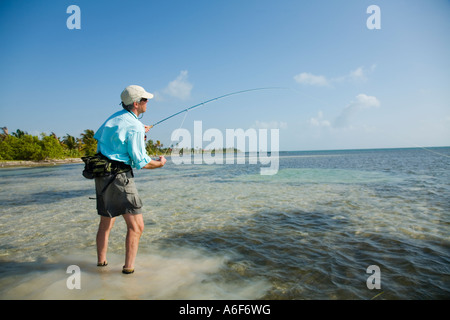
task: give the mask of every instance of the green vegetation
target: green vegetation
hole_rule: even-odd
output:
[[[83,156],[94,155],[97,151],[97,142],[94,138],[94,131],[89,129],[85,130],[79,139],[68,134],[62,138],[57,137],[54,133],[49,134],[41,133],[40,137],[31,135],[19,129],[11,134],[8,133],[8,129],[4,126],[3,133],[0,133],[0,160],[25,160],[38,161],[54,159],[79,158]],[[162,149],[163,146],[159,140],[155,143],[151,140],[146,143],[147,152],[152,155],[160,154],[164,153],[167,149]]]
[[[28,160],[37,161],[53,159],[78,158],[82,156],[95,154],[96,150],[96,142],[93,138],[94,132],[86,129],[81,138],[76,138],[68,134],[61,139],[53,133],[49,134],[41,133],[40,137],[31,135],[19,129],[11,134],[8,134],[7,128],[3,128],[3,133],[0,134],[0,160]]]
[[[153,140],[148,140],[146,143],[146,149],[148,154],[153,156],[156,155],[168,154],[171,152],[171,148],[163,148],[163,144],[158,140],[157,139],[155,143]]]

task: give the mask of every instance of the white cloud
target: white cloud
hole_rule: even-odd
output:
[[[376,65],[375,64],[370,67],[371,68],[359,67],[352,71],[346,76],[345,75],[344,80],[346,80],[356,82],[363,82],[367,81],[368,77],[369,74],[375,70]]]
[[[168,95],[182,100],[186,100],[190,98],[191,92],[193,85],[187,80],[188,76],[188,71],[186,70],[182,70],[175,80],[171,81],[168,85],[163,91],[163,93]]]
[[[349,76],[347,77],[353,80],[359,81],[363,81],[367,80],[365,72],[362,67],[360,67],[355,70],[350,72]]]
[[[254,126],[253,124],[252,128],[259,129],[286,129],[287,127],[287,123],[285,122],[279,121],[275,121],[265,122],[256,120]]]
[[[375,64],[370,67],[371,68],[359,67],[356,69],[351,71],[346,75],[330,79],[325,76],[321,75],[316,75],[309,73],[304,72],[294,76],[294,80],[298,83],[303,85],[324,86],[330,86],[334,83],[353,82],[362,82],[367,81],[369,74],[375,70],[376,65]]]
[[[337,128],[341,128],[348,127],[351,119],[355,114],[361,110],[372,108],[380,106],[380,102],[377,98],[373,96],[369,96],[365,94],[360,94],[356,96],[355,101],[352,101],[348,106],[344,108],[334,121],[333,126]]]
[[[376,108],[380,106],[380,101],[374,96],[369,96],[365,94],[360,94],[355,97],[355,100],[350,102],[337,116],[333,122],[324,118],[324,113],[321,111],[319,111],[317,117],[313,117],[308,121],[311,126],[316,127],[326,127],[335,129],[350,128],[352,127],[352,121],[355,115],[361,111],[366,110],[372,108]]]
[[[321,86],[328,86],[329,84],[327,79],[323,76],[318,75],[314,75],[310,73],[301,73],[295,76],[294,77],[295,81],[299,83],[300,84],[312,85]]]
[[[326,120],[323,119],[323,112],[319,110],[317,118],[311,118],[309,121],[309,122],[312,126],[323,127],[330,127],[331,125],[330,121]]]

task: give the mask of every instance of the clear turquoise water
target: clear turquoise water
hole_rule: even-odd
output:
[[[280,152],[280,168],[275,176],[261,176],[258,165],[176,165],[170,162],[162,169],[136,172],[136,181],[144,206],[145,231],[141,239],[135,274],[126,277],[120,273],[123,262],[126,227],[123,219],[118,219],[110,237],[109,267],[96,268],[95,236],[98,220],[95,208],[93,182],[81,177],[82,165],[77,164],[48,167],[0,169],[0,299],[370,299],[378,295],[376,299],[450,299],[450,148],[311,152]],[[66,285],[68,265],[78,265],[81,270],[81,290],[69,290]],[[381,269],[381,289],[368,289],[366,268],[375,264]]]

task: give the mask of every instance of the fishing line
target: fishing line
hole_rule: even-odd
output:
[[[230,96],[249,92],[254,91],[265,90],[282,89],[286,89],[288,88],[278,87],[263,87],[261,88],[256,88],[244,90],[242,90],[230,93],[211,99],[204,101],[200,103],[187,108],[173,114],[161,120],[150,126],[150,128],[152,128],[157,125],[174,117],[184,112],[186,112],[186,113],[180,126],[176,131],[180,130],[183,125],[189,111],[190,110],[194,109],[220,99]],[[171,150],[174,144],[172,142],[172,145],[168,148],[166,150],[163,156],[165,156],[169,150],[170,148]]]
[[[186,112],[193,109],[198,107],[203,106],[209,103],[229,96],[234,95],[240,94],[248,92],[262,90],[285,89],[287,88],[279,87],[265,87],[261,88],[256,88],[238,91],[230,93],[211,99],[192,106],[188,108],[184,109],[165,118],[157,122],[151,126],[151,128],[184,112]]]
[[[175,132],[178,132],[180,130],[184,123],[188,113],[188,109],[187,111],[180,126],[179,127]],[[163,156],[167,156],[166,155],[170,148],[171,149],[172,149],[174,145],[174,144],[173,142],[169,148],[166,148],[166,150]]]
[[[408,139],[401,137],[397,136],[396,135],[395,138],[400,142],[402,142],[407,144],[416,148],[419,148],[427,152],[428,152],[441,156],[448,158],[450,158],[450,156],[446,154],[429,149],[433,147],[426,147],[419,145]],[[322,104],[323,105],[332,106],[332,105],[323,101],[300,90],[293,88],[287,88],[289,89],[304,96],[308,98],[316,101]],[[379,131],[380,135],[381,134],[385,137],[391,140],[395,137],[392,135],[393,134],[389,135],[387,134],[383,131]]]
[[[297,89],[285,87],[262,87],[260,88],[256,88],[238,91],[222,95],[223,96],[216,97],[202,102],[179,111],[157,122],[150,126],[150,129],[157,125],[166,121],[182,113],[186,112],[185,116],[178,130],[182,127],[186,118],[188,111],[205,105],[212,102],[234,95],[255,91],[265,90],[284,89],[288,89],[298,93],[316,101],[324,105],[331,105],[323,101],[307,94],[304,92]],[[423,149],[425,151],[449,158],[450,156],[442,153],[431,150],[428,148],[412,143],[409,140],[409,144],[412,144],[419,148]],[[167,155],[168,148],[165,153]],[[385,133],[382,134],[386,135]]]

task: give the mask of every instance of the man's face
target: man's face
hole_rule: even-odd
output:
[[[146,99],[140,99],[142,100],[138,103],[137,108],[138,113],[141,114],[145,112],[146,112],[147,106],[147,104],[148,100]]]

